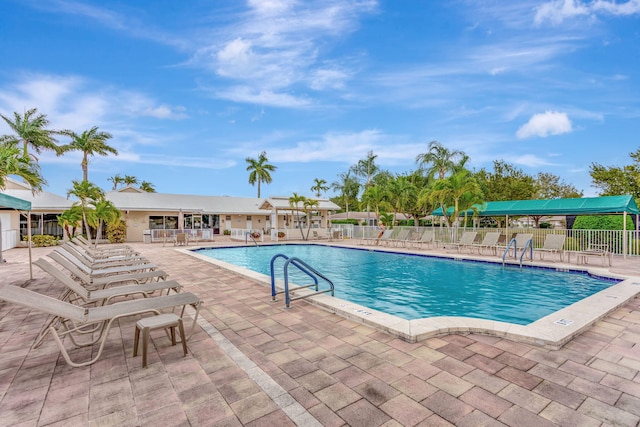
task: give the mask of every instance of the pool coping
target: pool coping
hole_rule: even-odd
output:
[[[341,316],[370,326],[412,343],[433,337],[454,333],[473,333],[505,338],[551,349],[558,349],[601,319],[640,293],[640,277],[615,274],[606,269],[593,266],[578,266],[561,262],[527,262],[527,269],[532,266],[562,271],[586,272],[597,277],[617,279],[622,281],[527,325],[520,325],[491,320],[454,316],[441,316],[411,320],[407,320],[354,303],[324,294],[316,295],[305,299],[305,301]],[[418,252],[400,248],[375,248],[313,242],[287,242],[287,244],[309,244],[330,246],[361,250],[409,254],[457,260],[464,260],[497,264],[503,262],[468,254],[447,254]],[[270,288],[270,276],[199,254],[195,250],[211,248],[204,246],[176,250],[244,276]],[[313,292],[307,289],[296,290],[292,287],[296,295],[307,295]],[[520,265],[515,261],[507,261],[506,263]],[[274,303],[283,303],[282,298]]]

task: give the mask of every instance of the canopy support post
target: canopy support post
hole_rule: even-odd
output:
[[[625,210],[623,213],[623,234],[624,232],[623,241],[623,259],[626,259],[627,255],[628,243],[628,237],[626,225],[627,212]]]

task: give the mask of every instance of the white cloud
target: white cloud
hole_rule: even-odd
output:
[[[532,154],[524,154],[526,155],[516,156],[511,158],[507,158],[507,160],[512,162],[517,165],[528,166],[526,167],[536,168],[542,166],[549,166],[554,165],[544,159]]]
[[[558,135],[571,132],[572,130],[572,124],[566,113],[551,111],[547,111],[544,113],[534,114],[527,123],[520,127],[516,133],[517,139],[523,139],[533,137],[546,137],[552,135]]]
[[[300,108],[310,106],[311,101],[303,97],[299,97],[285,93],[280,93],[267,90],[261,90],[246,86],[235,86],[222,91],[218,91],[214,94],[220,98],[226,99],[237,102],[243,102],[257,104],[267,106],[295,108]]]
[[[190,64],[212,70],[217,76],[237,81],[237,88],[230,91],[236,96],[230,96],[228,91],[218,91],[221,97],[239,102],[263,104],[263,98],[270,98],[269,105],[293,108],[305,107],[309,101],[301,102],[299,95],[292,95],[294,90],[299,93],[301,86],[315,90],[342,90],[345,86],[345,81],[353,74],[344,66],[327,65],[323,55],[330,50],[328,41],[340,38],[355,30],[360,16],[375,9],[377,3],[373,0],[350,2],[339,0],[328,0],[321,2],[305,2],[290,0],[248,0],[249,12],[232,18],[233,23],[215,36],[213,42],[205,42],[191,58]],[[244,96],[238,96],[238,88],[244,88]]]
[[[560,24],[565,20],[581,16],[594,17],[601,13],[615,15],[631,15],[640,14],[640,0],[629,0],[626,2],[620,3],[608,0],[598,0],[587,2],[580,0],[553,0],[543,4],[537,8],[534,20],[535,24],[539,25],[547,21],[553,24]]]
[[[359,132],[328,132],[317,139],[302,141],[283,147],[267,149],[271,161],[284,163],[289,162],[295,163],[320,161],[352,164],[365,157],[370,150],[378,156],[376,160],[378,164],[386,165],[414,163],[416,155],[426,148],[424,143],[417,144],[404,141],[404,137],[396,135],[388,135],[376,129],[366,129]]]

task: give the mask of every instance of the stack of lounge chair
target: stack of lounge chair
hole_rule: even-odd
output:
[[[59,299],[16,286],[0,285],[0,299],[15,304],[50,315],[36,339],[34,346],[39,346],[48,333],[52,336],[67,363],[74,367],[90,365],[100,358],[110,330],[115,321],[124,317],[177,311],[182,318],[186,308],[191,305],[195,310],[191,332],[193,333],[201,302],[197,296],[188,292],[181,292],[182,286],[176,281],[166,280],[167,275],[141,255],[125,245],[102,248],[88,246],[81,240],[75,240],[71,243],[66,243],[54,249],[49,255],[51,262],[42,257],[33,263],[66,287]],[[74,347],[98,345],[98,349],[86,361],[73,361],[63,342],[66,337]]]

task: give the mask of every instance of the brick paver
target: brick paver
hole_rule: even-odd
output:
[[[133,245],[176,280],[205,301],[200,315],[220,335],[215,340],[199,327],[189,342],[187,358],[161,334],[154,334],[149,353],[149,368],[142,369],[140,359],[131,357],[136,317],[120,320],[110,334],[102,358],[91,367],[73,368],[67,366],[49,337],[39,349],[30,348],[46,316],[0,302],[0,426],[27,425],[247,425],[274,426],[299,425],[354,426],[400,425],[415,426],[459,425],[560,426],[639,425],[640,416],[640,298],[632,300],[557,351],[549,350],[495,337],[471,334],[442,336],[417,343],[408,343],[300,301],[285,311],[282,302],[270,303],[270,289],[249,279],[160,245]],[[34,280],[30,282],[26,249],[13,249],[3,254],[9,261],[1,266],[2,284],[18,285],[56,297],[63,288],[34,267]],[[640,275],[637,262],[626,267],[617,259],[612,270]],[[223,339],[246,359],[240,363],[218,339]],[[88,357],[94,349],[73,349],[72,357]],[[49,248],[34,248],[34,258],[47,255]],[[269,376],[252,375],[257,370]]]

